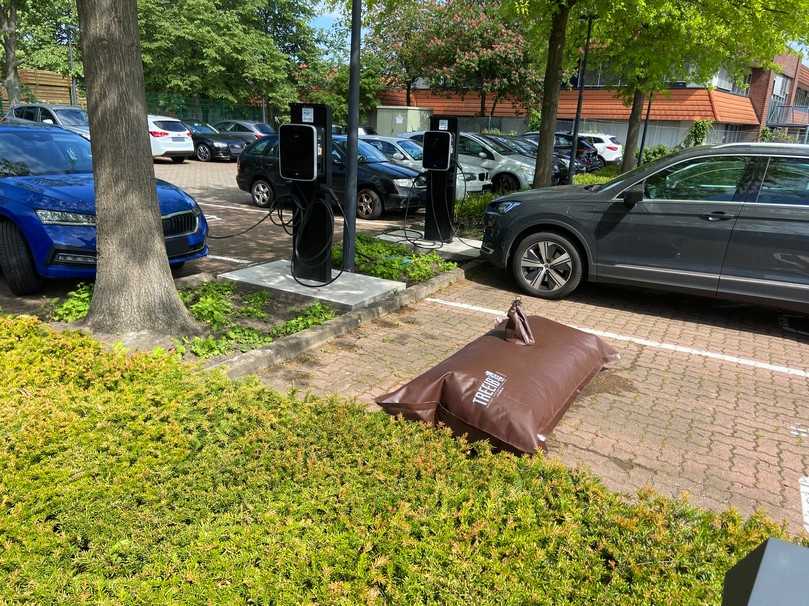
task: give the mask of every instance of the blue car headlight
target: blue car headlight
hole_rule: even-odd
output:
[[[75,225],[96,226],[96,219],[95,215],[79,213],[38,209],[36,213],[38,217],[43,224],[54,225]]]

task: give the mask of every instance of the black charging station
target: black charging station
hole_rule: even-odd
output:
[[[279,128],[279,171],[282,178],[293,181],[300,200],[293,212],[292,229],[293,244],[292,261],[292,273],[294,278],[327,283],[332,280],[331,252],[334,226],[334,216],[331,206],[331,198],[321,192],[323,184],[329,192],[332,185],[332,168],[331,147],[332,125],[331,107],[323,104],[292,103],[290,107],[291,123]]]
[[[424,133],[423,167],[427,171],[428,199],[426,210],[424,240],[449,243],[453,240],[454,204],[456,193],[456,175],[458,163],[458,141],[459,133],[457,117],[431,116],[430,121],[430,130]]]

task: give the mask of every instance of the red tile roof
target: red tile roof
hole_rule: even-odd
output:
[[[720,123],[747,125],[759,125],[750,98],[721,91],[702,88],[682,88],[656,93],[653,99],[650,119],[661,121],[692,121],[700,119],[710,119]],[[437,114],[463,116],[480,116],[480,96],[472,92],[465,95],[424,90],[414,90],[411,96],[411,105],[430,109]],[[582,112],[582,117],[594,119],[627,120],[631,109],[611,89],[585,89]],[[576,110],[577,90],[561,91],[558,114],[559,119],[574,119]],[[507,100],[499,100],[494,115],[500,117],[526,116],[525,108]],[[381,94],[380,105],[404,106],[406,97],[404,89],[388,89]],[[487,113],[491,107],[491,103],[487,98]]]

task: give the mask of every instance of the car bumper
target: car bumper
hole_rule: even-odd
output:
[[[418,208],[424,206],[427,200],[427,191],[425,187],[413,190],[409,190],[403,189],[396,193],[389,193],[384,202],[385,210],[392,210],[408,208]]]
[[[242,148],[227,147],[229,148],[213,148],[211,155],[212,159],[223,160],[233,160],[238,158],[242,152]]]
[[[41,225],[42,232],[36,241],[42,243],[34,255],[37,272],[44,278],[91,278],[95,276],[96,268],[96,233],[94,227],[83,226]],[[206,256],[208,252],[207,241],[207,224],[203,218],[199,219],[196,231],[190,234],[170,237],[166,238],[166,248],[170,265],[176,265]]]
[[[500,268],[505,268],[508,261],[508,251],[504,236],[504,231],[500,221],[500,216],[495,213],[487,212],[484,216],[484,233],[480,253],[481,258]]]

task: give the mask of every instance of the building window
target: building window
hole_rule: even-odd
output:
[[[787,101],[791,87],[792,78],[790,78],[781,74],[776,74],[773,83],[772,102],[781,105],[785,105]]]
[[[794,105],[804,107],[809,106],[809,91],[805,89],[798,88],[796,94]]]
[[[734,79],[731,73],[722,67],[712,80],[713,86],[718,89],[740,95],[747,95],[752,74],[748,73],[743,80]]]

